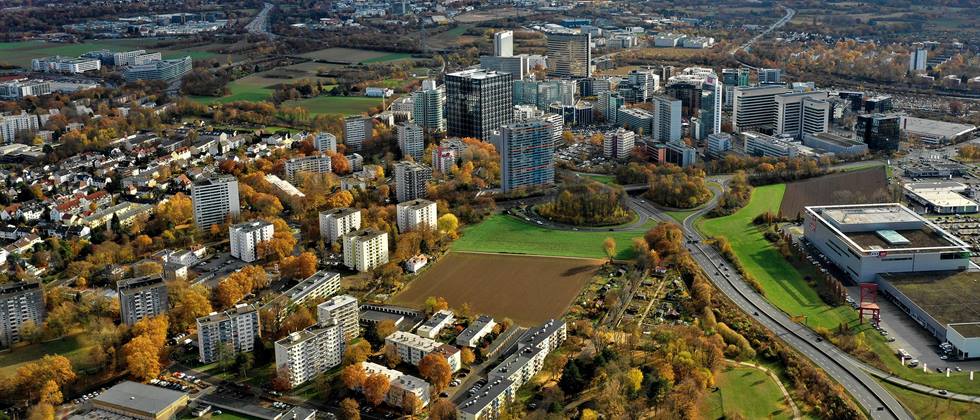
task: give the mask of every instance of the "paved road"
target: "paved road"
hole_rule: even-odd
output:
[[[786,10],[786,14],[779,20],[771,25],[764,31],[758,34],[742,45],[731,51],[732,55],[743,49],[747,49],[751,47],[751,45],[774,30],[785,25],[787,23],[795,16],[796,10],[784,6],[780,6]],[[752,67],[745,65],[748,67]]]
[[[250,34],[266,35],[273,38],[276,36],[270,31],[269,17],[269,13],[274,6],[272,3],[265,3],[263,8],[245,28]]]
[[[693,226],[694,221],[711,210],[717,203],[720,191],[714,187],[716,193],[707,206],[685,219],[682,227],[686,235],[698,241],[686,245],[695,260],[704,270],[708,278],[727,296],[746,313],[752,314],[757,321],[824,370],[845,388],[864,409],[875,419],[912,419],[911,415],[904,410],[897,400],[869,376],[852,360],[835,347],[825,342],[817,342],[815,334],[805,327],[791,321],[788,316],[770,304],[760,295],[753,290],[717,252],[714,248],[700,245],[704,238]],[[646,206],[647,210],[660,215],[661,221],[670,219],[652,206]]]

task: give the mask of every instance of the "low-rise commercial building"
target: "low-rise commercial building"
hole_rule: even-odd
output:
[[[36,72],[51,72],[73,74],[83,73],[89,71],[96,71],[101,69],[101,64],[98,59],[84,58],[76,58],[57,56],[50,56],[52,57],[36,58],[32,60],[32,70]]]
[[[493,318],[487,315],[482,315],[469,324],[466,329],[458,335],[455,341],[456,345],[467,347],[478,347],[482,339],[493,330],[494,326],[497,325]]]
[[[452,325],[455,319],[453,311],[447,310],[440,310],[435,313],[422,325],[417,330],[418,335],[431,339],[435,339],[446,326]]]
[[[798,146],[790,141],[756,132],[748,131],[741,133],[744,140],[744,149],[745,153],[752,156],[784,158],[785,157],[796,157],[800,152]]]
[[[844,137],[829,133],[817,133],[813,134],[805,134],[802,141],[803,145],[826,152],[833,153],[838,156],[851,156],[862,155],[868,153],[868,145],[858,140]]]
[[[176,419],[179,412],[188,405],[189,397],[187,393],[172,390],[155,386],[143,384],[131,381],[123,381],[111,387],[91,400],[92,407],[98,409],[128,417],[143,420],[167,420]]]
[[[962,194],[969,190],[968,186],[961,183],[949,181],[934,182],[912,183],[904,185],[905,195],[912,202],[923,206],[933,213],[944,214],[976,213],[980,211],[976,202],[967,198]]]
[[[879,274],[936,272],[965,270],[970,264],[970,247],[960,239],[902,205],[897,203],[823,206],[810,206],[804,208],[804,224],[805,238],[843,272],[857,282],[872,282]]]

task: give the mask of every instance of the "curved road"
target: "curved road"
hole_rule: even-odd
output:
[[[784,313],[773,306],[747,284],[713,247],[702,246],[703,237],[693,226],[695,220],[707,213],[716,205],[721,192],[714,186],[715,195],[708,204],[685,219],[682,228],[688,237],[698,242],[685,244],[692,256],[715,286],[745,312],[752,315],[756,320],[793,348],[811,360],[845,388],[873,419],[912,419],[899,402],[860,368],[855,362],[831,344],[816,341],[816,335],[807,328],[794,322]],[[654,206],[647,204],[641,206],[655,217],[667,221],[673,220]],[[722,186],[727,180],[721,179]]]

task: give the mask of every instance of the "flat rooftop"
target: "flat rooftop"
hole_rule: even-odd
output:
[[[864,252],[883,250],[910,251],[918,250],[922,248],[948,248],[952,251],[969,249],[969,245],[901,204],[893,203],[817,206],[809,206],[805,208],[807,212],[812,213],[839,235],[845,238]]]
[[[913,117],[902,117],[902,128],[906,131],[930,137],[944,138],[951,139],[971,132],[976,130],[976,126]]]
[[[833,221],[838,225],[855,225],[877,223],[895,223],[918,222],[922,219],[904,207],[887,205],[881,206],[833,206],[824,209],[822,214],[824,217]]]
[[[810,134],[811,136],[820,140],[840,146],[845,147],[850,147],[858,145],[865,144],[858,140],[837,135],[829,133],[816,133],[814,134]]]
[[[94,402],[123,407],[137,412],[158,414],[188,395],[186,393],[130,381],[124,381],[110,388],[95,398]]]
[[[921,308],[942,324],[971,323],[980,322],[980,272],[965,271],[940,273],[932,272],[925,274],[892,274],[882,275],[882,279],[888,282]],[[965,325],[957,327],[957,331],[963,333],[962,329],[974,334],[965,336],[980,336],[980,325],[971,326]]]
[[[891,231],[905,238],[908,242],[902,241],[890,241],[885,239],[878,231],[858,232],[851,232],[845,233],[848,237],[862,248],[866,250],[882,249],[885,250],[899,248],[918,248],[954,246],[954,244],[936,233],[925,229],[917,229],[915,230],[897,230]]]

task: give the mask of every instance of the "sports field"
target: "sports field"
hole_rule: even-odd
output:
[[[740,366],[732,368],[726,368],[716,375],[717,392],[709,390],[702,404],[702,410],[703,418],[712,420],[725,418],[729,415],[736,413],[747,419],[793,419],[792,409],[788,406],[778,385],[767,375],[758,369]]]
[[[135,49],[146,49],[152,52],[160,51],[165,59],[190,56],[194,59],[201,59],[215,56],[215,53],[195,48],[183,50],[153,49],[158,40],[150,38],[97,40],[74,44],[68,43],[55,43],[43,41],[32,41],[0,43],[0,63],[15,65],[27,68],[31,67],[31,59],[55,55],[77,57],[86,52],[103,49],[115,51],[123,51]]]
[[[472,252],[482,252],[506,254],[520,254],[601,259],[606,258],[603,248],[604,239],[611,236],[617,243],[617,259],[630,259],[634,257],[631,238],[642,237],[646,230],[654,226],[651,224],[645,225],[643,230],[610,232],[604,231],[575,231],[553,230],[530,224],[511,216],[503,215],[494,215],[479,224],[466,228],[461,237],[452,244],[453,251]]]
[[[311,115],[322,114],[343,114],[347,115],[367,112],[374,107],[380,107],[382,102],[381,98],[377,98],[360,96],[320,96],[312,98],[290,101],[283,103],[288,106],[299,106],[308,110]],[[388,98],[389,102],[394,98]]]
[[[603,261],[576,259],[482,254],[453,252],[438,260],[391,301],[396,304],[420,308],[428,296],[443,296],[452,308],[457,308],[464,303],[469,303],[474,313],[489,313],[498,320],[507,317],[524,326],[532,326],[553,318],[560,318],[575,297],[597,271]]]
[[[752,220],[758,215],[766,211],[776,212],[779,208],[785,191],[785,184],[776,184],[754,188],[749,204],[730,216],[703,220],[699,224],[699,229],[708,236],[723,236],[727,238],[740,262],[748,273],[758,280],[765,292],[767,299],[782,310],[792,316],[806,316],[807,325],[835,328],[842,322],[856,323],[857,318],[851,308],[844,306],[833,308],[824,303],[813,288],[807,284],[802,273],[785,259],[764,237],[762,231],[752,224]],[[817,273],[806,273],[813,276]]]

